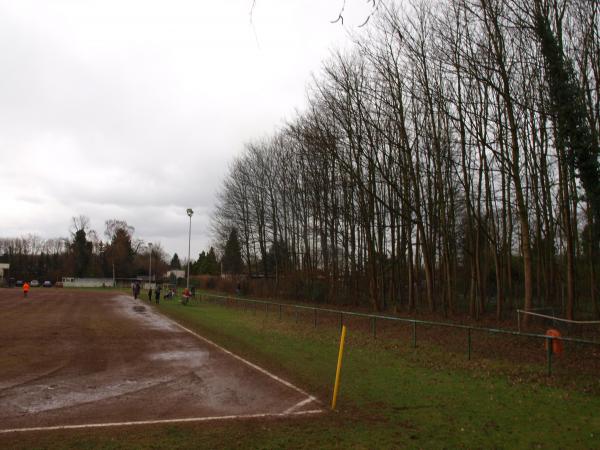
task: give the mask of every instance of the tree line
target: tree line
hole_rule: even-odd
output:
[[[225,241],[217,251],[212,245],[207,252],[205,251],[200,252],[197,260],[191,263],[190,271],[192,275],[237,275],[242,273],[243,263],[240,244],[236,229],[231,229],[226,237],[224,236]]]
[[[160,279],[169,269],[184,270],[187,277],[187,259],[182,262],[176,252],[170,260],[168,255],[159,243],[148,244],[134,236],[135,228],[123,220],[110,219],[105,222],[104,241],[90,226],[90,219],[86,216],[81,215],[71,219],[70,237],[44,239],[34,234],[16,238],[0,238],[0,262],[10,263],[9,276],[16,279],[25,280],[37,279],[41,280],[60,281],[63,277],[120,278],[131,278],[148,275],[151,254],[154,278]],[[237,234],[232,232],[226,244],[220,253],[212,247],[207,251],[202,251],[196,260],[190,260],[190,274],[195,275],[219,275],[223,273],[236,274],[241,272],[242,262]]]
[[[148,274],[150,252],[152,252],[152,264],[156,271],[164,273],[168,269],[167,256],[160,244],[155,244],[150,247],[141,240],[134,237],[135,228],[122,220],[111,219],[106,221],[104,233],[105,240],[101,239],[96,231],[90,228],[89,218],[85,216],[72,217],[70,233],[70,237],[43,239],[36,235],[14,238],[0,238],[0,261],[10,263],[10,277],[24,280],[37,279],[55,281],[60,281],[64,276],[71,277],[128,278]]]
[[[349,50],[335,51],[309,85],[308,107],[273,135],[247,144],[243,153],[234,160],[220,192],[212,224],[217,240],[224,243],[233,229],[237,232],[245,272],[272,278],[277,286],[290,278],[322,286],[322,301],[363,303],[375,310],[424,308],[446,314],[466,311],[474,318],[491,311],[499,318],[515,308],[555,307],[569,318],[590,313],[600,318],[599,292],[600,194],[599,146],[600,126],[600,2],[585,0],[439,0],[431,2],[384,3]]]

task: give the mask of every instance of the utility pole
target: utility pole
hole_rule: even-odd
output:
[[[191,239],[191,219],[194,212],[191,208],[188,208],[186,212],[189,217],[189,225],[188,246],[188,254],[187,275],[187,288],[189,292],[190,282],[190,261]]]
[[[148,244],[149,250],[149,289],[153,288],[152,287],[152,274],[151,270],[152,262],[152,243],[150,243]]]

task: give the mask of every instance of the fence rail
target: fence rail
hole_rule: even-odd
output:
[[[373,337],[377,338],[377,320],[405,323],[412,325],[412,345],[415,349],[417,345],[417,325],[451,328],[465,330],[467,337],[467,358],[471,360],[472,340],[472,333],[476,332],[515,336],[536,339],[546,343],[547,374],[552,375],[552,360],[554,340],[565,342],[595,346],[600,346],[600,341],[577,338],[551,336],[540,334],[496,328],[492,328],[415,319],[376,314],[363,313],[311,306],[275,302],[264,300],[253,299],[236,296],[231,296],[203,293],[198,293],[199,297],[214,299],[218,301],[231,301],[244,304],[245,309],[248,304],[265,306],[265,312],[268,313],[271,306],[278,308],[279,319],[282,319],[282,308],[292,309],[295,313],[295,321],[298,322],[298,311],[309,311],[313,313],[313,323],[316,328],[318,321],[318,313],[325,313],[338,315],[340,330],[344,323],[344,317],[359,317],[371,320],[371,332]]]
[[[594,320],[596,321],[585,320],[587,321],[575,320],[571,320],[548,315],[525,310],[517,309],[518,326],[518,330],[521,331],[521,314],[526,315],[548,319],[556,322],[560,322],[568,324],[581,325],[599,325],[600,321]]]

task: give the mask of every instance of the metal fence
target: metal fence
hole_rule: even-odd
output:
[[[387,322],[408,324],[410,328],[410,341],[413,348],[417,348],[418,336],[418,329],[424,327],[440,327],[457,330],[464,333],[464,351],[468,361],[472,358],[473,337],[474,333],[488,333],[500,336],[512,336],[537,340],[541,343],[545,343],[545,359],[547,375],[552,375],[554,347],[555,342],[568,343],[595,347],[600,350],[600,341],[596,341],[577,338],[561,337],[496,328],[491,328],[449,323],[415,319],[376,314],[371,314],[310,306],[275,302],[234,296],[230,296],[202,293],[198,293],[196,298],[192,301],[201,301],[203,298],[223,303],[232,303],[238,306],[242,305],[244,309],[253,308],[255,312],[260,307],[268,314],[275,312],[281,321],[285,312],[292,311],[296,323],[300,320],[300,313],[304,313],[304,321],[309,316],[315,328],[316,328],[324,314],[335,317],[340,329],[351,318],[362,318],[370,321],[370,333],[373,338],[377,338],[380,325]]]

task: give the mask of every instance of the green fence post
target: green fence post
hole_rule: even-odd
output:
[[[414,348],[416,348],[417,344],[416,326],[416,321],[413,321],[412,333],[412,337],[413,343],[412,341],[413,347]]]
[[[467,331],[468,331],[467,336],[468,354],[468,359],[470,362],[471,358],[471,328],[468,328]]]
[[[547,352],[547,375],[550,376],[552,375],[552,350],[553,338],[549,336],[549,337],[546,338]]]
[[[374,316],[372,319],[372,330],[373,338],[375,338],[377,337],[376,332],[376,319]]]

